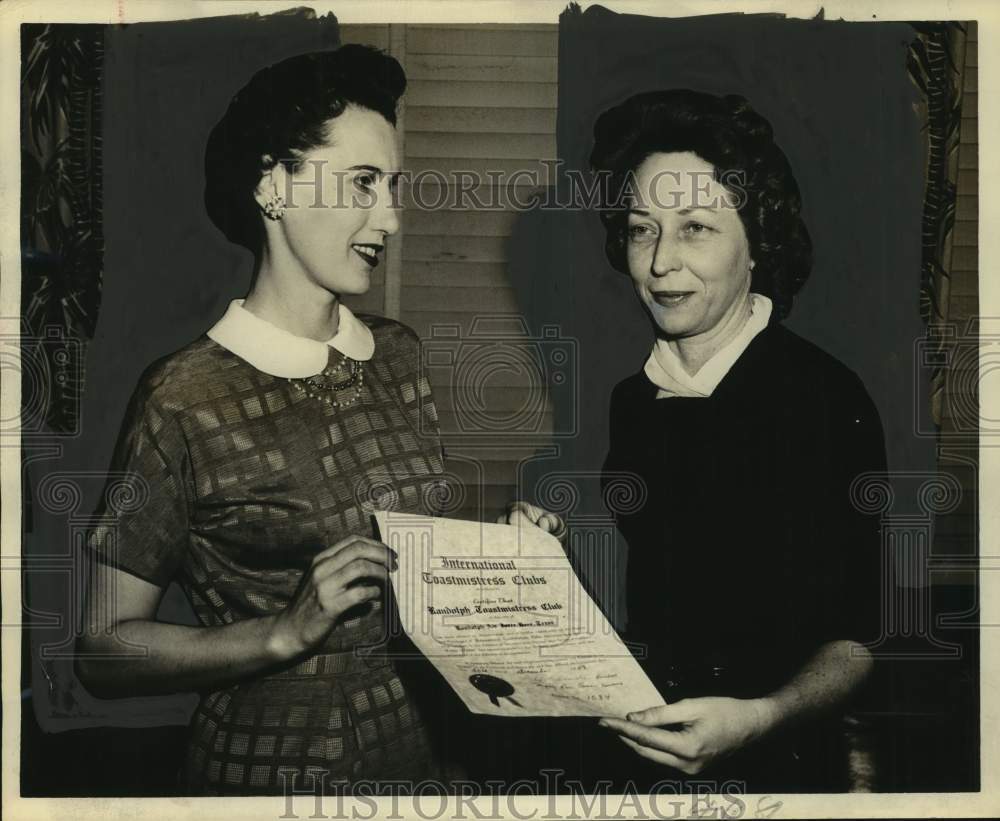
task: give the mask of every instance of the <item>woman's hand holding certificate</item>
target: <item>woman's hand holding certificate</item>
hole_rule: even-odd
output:
[[[696,775],[713,763],[751,744],[763,736],[773,721],[764,699],[742,699],[723,697],[688,698],[668,705],[630,713],[625,719],[603,718],[599,725],[617,732],[623,742],[644,758],[672,767],[689,775]]]
[[[291,659],[322,643],[346,610],[381,596],[390,569],[397,565],[391,548],[370,538],[351,535],[316,554],[289,606],[275,617],[268,642],[279,659]]]
[[[566,524],[559,515],[522,501],[515,501],[510,504],[505,512],[497,519],[497,523],[518,526],[531,525],[551,534],[561,541],[565,538],[567,530]]]

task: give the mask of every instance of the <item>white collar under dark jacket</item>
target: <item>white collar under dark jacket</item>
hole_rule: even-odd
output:
[[[755,293],[750,293],[751,315],[737,336],[718,351],[693,375],[687,374],[678,358],[670,348],[666,340],[658,339],[644,367],[645,375],[659,388],[656,399],[678,396],[685,397],[709,397],[753,339],[767,327],[772,311],[772,302],[768,297]]]
[[[330,346],[354,360],[369,360],[374,352],[374,340],[371,330],[340,302],[338,331],[331,339],[323,342],[295,335],[255,315],[243,307],[243,299],[231,301],[225,315],[207,332],[209,337],[259,370],[270,375],[285,378],[306,378],[320,373],[328,364]]]

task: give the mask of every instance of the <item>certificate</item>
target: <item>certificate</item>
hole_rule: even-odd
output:
[[[418,649],[434,664],[472,712],[513,717],[546,716],[617,716],[666,703],[577,578],[558,540],[538,528],[454,520],[387,512],[375,513],[382,539],[399,554],[398,568],[390,574],[402,625]]]

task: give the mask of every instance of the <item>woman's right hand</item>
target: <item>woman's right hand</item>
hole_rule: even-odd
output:
[[[380,596],[389,572],[396,567],[395,554],[387,545],[372,539],[351,535],[316,555],[289,605],[278,614],[241,619],[228,624],[198,627],[165,623],[154,620],[165,589],[122,570],[98,562],[89,576],[84,632],[76,641],[80,652],[75,664],[82,683],[97,697],[110,698],[174,692],[217,690],[282,666],[320,644],[347,609]],[[136,654],[137,647],[146,649],[144,654]]]
[[[378,598],[382,593],[390,571],[397,569],[396,553],[382,542],[361,536],[349,536],[317,554],[288,607],[275,617],[269,640],[270,647],[280,659],[286,660],[300,655],[322,643],[344,612],[357,605]]]

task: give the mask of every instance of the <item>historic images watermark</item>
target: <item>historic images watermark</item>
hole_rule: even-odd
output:
[[[360,169],[330,169],[326,160],[301,160],[292,158],[281,162],[293,171],[285,177],[283,201],[286,208],[372,209],[381,205],[425,211],[453,210],[472,211],[579,210],[623,210],[653,207],[660,209],[740,209],[746,202],[745,171],[725,170],[720,172],[663,170],[651,176],[645,185],[640,185],[633,170],[617,176],[606,170],[586,171],[568,168],[563,160],[543,159],[519,169],[453,169],[446,172],[435,168],[391,171],[367,167]],[[375,182],[388,175],[390,202],[381,203]],[[712,192],[714,182],[724,187],[725,195]]]
[[[536,780],[524,779],[510,783],[493,779],[483,783],[464,780],[415,782],[402,780],[336,782],[326,783],[329,773],[317,767],[299,784],[299,772],[283,771],[283,810],[277,819],[309,818],[366,821],[377,818],[391,820],[416,817],[428,821],[446,818],[480,821],[564,819],[579,821],[586,819],[630,817],[660,821],[693,817],[722,819],[771,818],[779,812],[783,803],[769,795],[747,798],[744,782],[732,780],[662,780],[641,790],[630,782],[612,788],[611,782],[600,782],[588,791],[577,781],[565,778],[562,769],[543,769]]]

